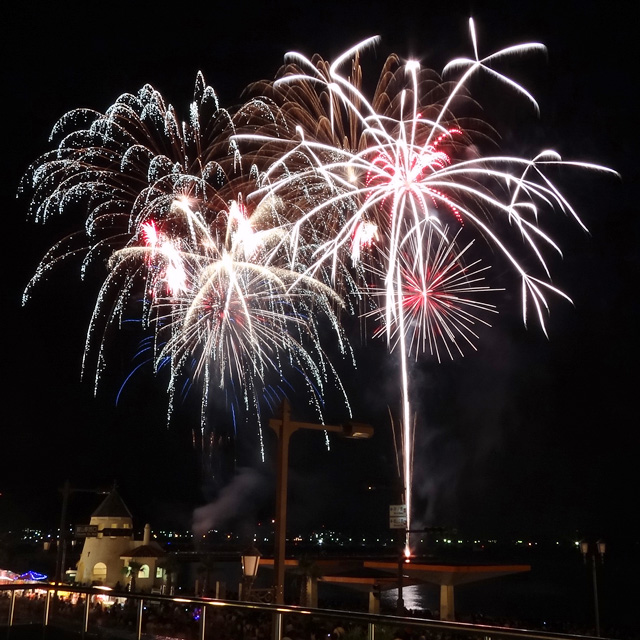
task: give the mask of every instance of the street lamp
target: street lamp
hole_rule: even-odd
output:
[[[290,415],[291,411],[289,402],[286,398],[282,404],[280,417],[269,420],[269,425],[276,433],[278,437],[278,444],[276,490],[274,566],[275,570],[274,589],[275,604],[284,604],[284,580],[286,529],[286,518],[289,439],[297,429],[307,429],[334,432],[348,438],[361,439],[370,438],[373,434],[373,429],[370,425],[350,421],[338,426],[292,421]]]
[[[596,636],[600,637],[600,628],[599,607],[597,581],[596,568],[596,559],[599,558],[602,564],[604,561],[604,556],[606,549],[605,541],[599,540],[593,545],[584,540],[580,542],[580,550],[583,555],[584,564],[587,564],[587,556],[591,557],[592,563],[592,574],[593,590],[595,617]]]
[[[251,588],[257,574],[261,555],[258,549],[252,543],[242,554],[243,587],[243,600],[250,600]]]

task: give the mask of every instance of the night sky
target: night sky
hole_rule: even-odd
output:
[[[27,220],[27,199],[15,197],[20,178],[30,162],[47,150],[50,127],[68,110],[85,105],[103,111],[121,94],[152,84],[185,116],[199,69],[226,105],[236,104],[247,83],[274,75],[287,51],[318,52],[329,60],[366,36],[379,34],[383,40],[365,66],[375,78],[387,53],[396,52],[439,70],[453,57],[472,54],[467,22],[471,14],[476,20],[481,50],[487,53],[509,44],[538,40],[548,46],[548,57],[534,56],[510,67],[541,104],[539,120],[520,101],[487,94],[486,119],[502,127],[504,148],[519,156],[551,146],[568,158],[596,162],[617,169],[622,179],[576,171],[560,182],[590,231],[589,235],[559,213],[551,228],[565,255],[552,263],[553,282],[572,297],[574,305],[552,296],[548,340],[536,326],[523,327],[517,284],[499,296],[500,315],[466,358],[439,365],[428,358],[412,370],[420,411],[415,463],[416,518],[423,524],[498,534],[625,536],[638,503],[637,459],[640,453],[637,416],[638,306],[639,174],[637,158],[637,38],[632,3],[569,2],[382,2],[266,3],[250,10],[247,2],[159,5],[140,3],[17,8],[2,18],[4,115],[1,194],[5,224],[2,381],[4,414],[0,435],[0,527],[57,525],[63,480],[78,488],[97,489],[116,482],[136,521],[190,528],[193,509],[221,496],[231,526],[247,527],[270,512],[272,435],[265,428],[268,462],[258,463],[255,432],[245,434],[236,445],[237,475],[226,488],[204,481],[189,435],[199,422],[195,402],[179,407],[171,427],[165,425],[166,394],[149,373],[136,376],[115,404],[116,393],[132,366],[132,350],[121,348],[94,399],[91,378],[79,380],[83,343],[98,281],[81,282],[77,262],[52,274],[23,309],[21,294],[44,252],[59,238],[78,227],[80,220],[62,217],[43,227]],[[360,369],[345,376],[357,418],[375,425],[376,437],[370,442],[336,442],[329,453],[317,433],[295,434],[291,454],[290,522],[302,527],[337,526],[385,528],[387,504],[396,501],[395,458],[386,405],[397,402],[394,362],[382,345],[354,343]],[[92,511],[96,497],[78,494],[73,500],[72,513]],[[341,421],[345,413],[337,404],[327,409],[327,420]],[[306,416],[305,408],[292,399],[294,415]]]

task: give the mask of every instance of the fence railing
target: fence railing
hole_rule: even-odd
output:
[[[415,618],[269,604],[194,597],[178,597],[149,594],[118,593],[97,588],[68,587],[63,585],[37,584],[0,585],[0,628],[6,628],[9,639],[12,627],[32,626],[43,629],[44,638],[48,629],[62,630],[68,638],[102,638],[112,640],[261,640],[282,640],[287,637],[293,640],[499,640],[505,639],[560,640],[586,637],[509,628]]]

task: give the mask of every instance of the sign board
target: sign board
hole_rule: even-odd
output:
[[[406,505],[402,504],[403,505],[390,505],[389,510],[389,527],[392,529],[407,529],[407,509]]]
[[[95,537],[98,535],[98,525],[76,525],[75,529],[74,534],[76,538]]]

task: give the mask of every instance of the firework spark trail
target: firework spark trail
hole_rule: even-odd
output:
[[[497,313],[495,305],[479,300],[478,296],[495,290],[481,284],[487,267],[479,267],[479,260],[465,264],[465,255],[471,248],[473,241],[463,247],[458,246],[457,237],[449,238],[447,229],[439,230],[424,220],[419,227],[420,233],[405,233],[396,254],[394,277],[391,287],[370,287],[370,294],[379,299],[376,308],[363,315],[373,318],[378,326],[374,335],[387,335],[390,351],[399,348],[399,354],[403,420],[400,426],[400,468],[408,514],[407,530],[412,527],[409,507],[412,503],[413,453],[416,420],[412,413],[409,392],[409,369],[411,357],[417,360],[420,354],[428,352],[437,357],[440,363],[443,350],[450,358],[454,358],[453,347],[462,356],[464,344],[476,349],[473,341],[479,337],[473,328],[476,324],[491,325],[477,314],[488,312]],[[368,267],[374,278],[383,283],[388,275],[374,267]],[[383,256],[382,264],[387,264],[388,257]]]
[[[560,252],[560,248],[540,226],[541,211],[559,209],[584,227],[575,210],[545,173],[555,166],[570,166],[614,173],[609,169],[590,163],[563,161],[555,151],[544,151],[533,158],[477,155],[473,128],[480,122],[467,116],[456,119],[453,110],[472,102],[468,94],[469,79],[482,72],[522,96],[537,110],[535,99],[521,86],[494,69],[492,65],[511,56],[544,50],[538,42],[513,46],[480,58],[474,24],[469,23],[475,58],[454,60],[445,67],[444,74],[464,69],[461,79],[445,83],[413,60],[401,66],[397,55],[388,57],[371,101],[361,89],[360,54],[378,40],[366,39],[328,64],[318,56],[309,59],[299,53],[288,54],[285,65],[272,86],[272,97],[289,119],[291,135],[265,130],[235,137],[240,145],[248,141],[282,149],[279,155],[261,178],[264,186],[253,193],[253,198],[269,192],[300,206],[291,236],[294,256],[299,242],[314,228],[318,241],[309,265],[309,274],[329,267],[334,285],[339,286],[337,269],[350,262],[355,266],[374,263],[384,290],[383,324],[389,348],[398,348],[402,365],[401,373],[403,465],[409,528],[411,515],[412,423],[407,362],[412,350],[418,351],[418,342],[410,342],[406,317],[418,309],[406,304],[407,249],[410,245],[416,265],[428,265],[430,252],[424,246],[425,225],[445,236],[444,228],[455,223],[477,233],[507,259],[522,281],[522,312],[526,325],[530,305],[544,333],[549,293],[569,297],[551,284],[544,249]],[[429,298],[431,332],[420,348],[433,350],[432,339],[436,334],[460,351],[459,337],[468,343],[474,332],[451,331],[451,317],[437,312],[437,298]],[[541,277],[513,251],[508,235],[513,235],[536,259],[542,271]],[[322,198],[308,198],[307,185],[325,189]],[[451,264],[462,261],[451,244]],[[341,71],[349,61],[350,77]]]

